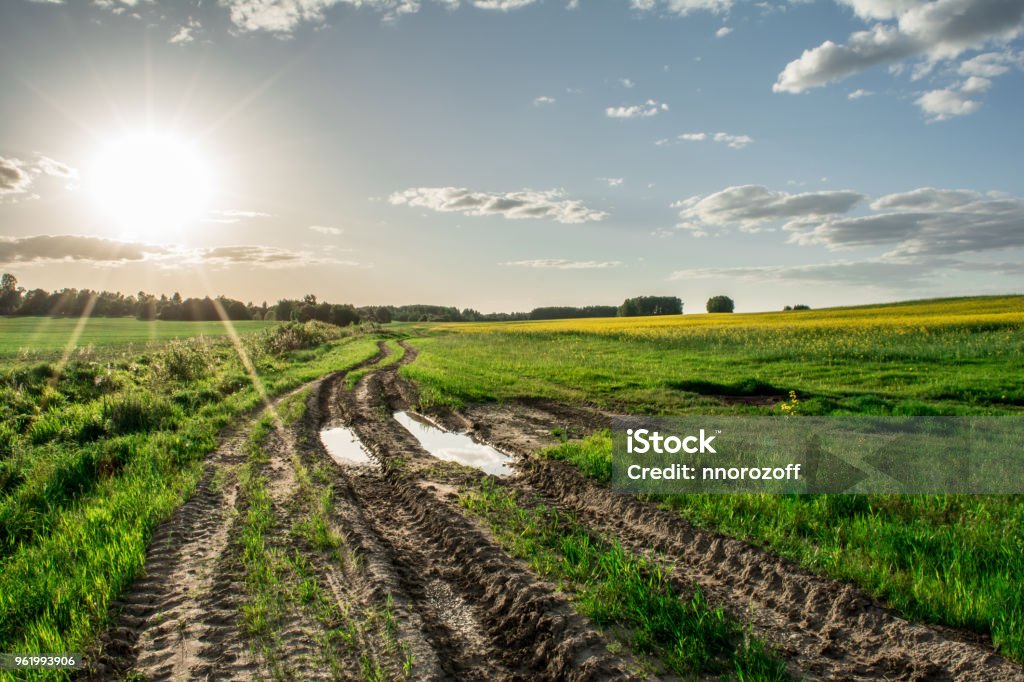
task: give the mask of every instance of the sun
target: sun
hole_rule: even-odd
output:
[[[211,167],[194,142],[172,133],[145,132],[128,134],[111,141],[100,150],[91,173],[91,192],[105,218],[114,221],[123,235],[156,237],[177,232],[199,219],[207,210],[213,182]]]

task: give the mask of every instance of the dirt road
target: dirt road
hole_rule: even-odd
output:
[[[88,674],[95,679],[115,678],[241,680],[245,679],[596,680],[651,677],[652,667],[578,613],[564,594],[512,557],[456,503],[456,487],[441,465],[391,415],[416,403],[415,392],[391,365],[365,375],[350,389],[343,373],[329,375],[277,402],[305,399],[305,413],[282,428],[270,429],[260,444],[262,456],[252,457],[253,430],[258,428],[258,415],[231,435],[210,458],[196,494],[155,534],[144,573],[113,609],[114,621]],[[434,415],[440,421],[517,455],[517,473],[503,481],[508,488],[574,515],[595,534],[616,539],[633,552],[667,557],[681,592],[699,583],[713,604],[724,607],[781,652],[794,676],[810,679],[863,680],[1022,680],[1024,671],[961,634],[905,621],[849,586],[812,575],[786,561],[744,543],[692,527],[676,516],[589,482],[568,466],[530,456],[537,447],[550,444],[555,425],[581,433],[606,425],[604,414],[535,401]],[[371,454],[371,465],[332,461],[318,437],[322,427],[336,424],[350,427]],[[380,354],[365,365],[381,364],[387,352],[382,343]],[[407,346],[403,364],[415,360],[415,349]]]

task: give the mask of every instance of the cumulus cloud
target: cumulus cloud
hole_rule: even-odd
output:
[[[328,226],[313,225],[308,228],[315,232],[326,235],[337,236],[342,234],[343,230],[340,228]]]
[[[871,96],[875,93],[864,89],[858,89],[851,92],[847,95],[848,99],[853,100]]]
[[[689,142],[696,142],[708,140],[719,143],[725,144],[729,147],[735,149],[741,149],[754,142],[752,137],[745,135],[738,135],[722,132],[712,133],[698,132],[681,134],[676,138],[680,141]]]
[[[554,97],[544,96],[538,96],[533,101],[533,106],[541,106],[546,105],[553,104],[557,101]]]
[[[287,35],[303,24],[322,25],[326,22],[326,11],[337,5],[346,5],[357,8],[367,8],[381,14],[385,20],[394,20],[404,15],[417,13],[421,8],[421,0],[220,0],[220,4],[228,9],[231,21],[238,30],[245,32],[259,31]],[[533,4],[538,0],[469,0],[466,4],[479,9],[506,12],[522,8]],[[453,9],[461,5],[460,0],[435,0],[437,4]]]
[[[167,247],[119,241],[100,238],[72,235],[40,235],[15,238],[0,238],[0,263],[28,263],[52,261],[88,261],[100,263],[139,261],[152,256],[168,253]]]
[[[725,13],[732,7],[732,0],[631,0],[630,4],[633,9],[641,11],[650,11],[659,10],[684,17],[692,12],[703,11],[714,13]]]
[[[499,264],[505,266],[544,269],[576,270],[581,269],[603,269],[617,267],[621,265],[621,261],[574,261],[563,259],[536,259],[532,260],[525,260],[504,262]]]
[[[973,97],[983,93],[991,87],[992,81],[986,77],[972,75],[952,88],[946,88],[929,91],[914,101],[926,115],[930,122],[940,121],[973,113],[981,107],[981,103]]]
[[[598,178],[606,183],[610,187],[617,187],[622,185],[624,181],[624,178],[606,177],[608,178]]]
[[[735,225],[746,231],[757,231],[762,225],[775,221],[814,218],[847,212],[867,198],[862,194],[847,190],[810,192],[795,194],[779,191],[772,191],[763,186],[755,185],[729,187],[707,196],[694,196],[671,205],[679,210],[680,223],[676,226],[703,235],[712,228]]]
[[[721,26],[715,33],[715,37],[722,38],[730,34],[734,30],[730,27],[726,26]]]
[[[800,92],[827,84],[880,65],[899,66],[908,59],[922,60],[913,72],[919,77],[930,72],[937,61],[957,58],[969,51],[982,49],[990,45],[1007,45],[1024,33],[1024,4],[1018,0],[839,0],[852,8],[855,14],[866,22],[878,22],[866,30],[853,33],[844,44],[828,40],[808,50],[785,66],[773,88],[776,92]],[[967,67],[968,71],[992,71],[990,60],[999,61],[992,56]],[[952,97],[941,95],[951,105]]]
[[[194,41],[193,32],[201,27],[201,23],[190,16],[185,23],[174,33],[168,41],[171,44],[177,44],[181,45],[190,43]]]
[[[474,216],[499,215],[509,219],[531,219],[548,218],[560,223],[572,224],[603,220],[608,214],[604,212],[588,208],[581,201],[566,199],[564,191],[559,189],[542,191],[526,190],[502,193],[480,192],[458,187],[419,187],[393,193],[389,198],[389,202],[395,205],[405,205],[424,208],[441,212],[455,212]]]
[[[980,54],[964,61],[958,66],[958,73],[963,76],[978,76],[988,78],[994,78],[1005,74],[1013,68],[1024,68],[1024,53],[1008,50],[1001,52],[991,52]]]
[[[803,244],[822,244],[832,249],[892,245],[891,255],[906,257],[925,255],[933,256],[974,253],[1024,247],[1024,199],[996,193],[984,194],[969,190],[948,190],[932,188],[921,188],[912,191],[886,195],[871,203],[871,208],[877,212],[870,215],[853,217],[828,216],[823,219],[798,222],[787,225],[795,242]]]
[[[660,103],[652,99],[648,99],[644,104],[626,106],[610,107],[606,107],[606,115],[611,118],[646,118],[655,116],[661,112],[669,109],[668,105],[664,103]]]
[[[14,200],[25,197],[19,195],[26,195],[39,176],[48,176],[66,179],[73,181],[69,187],[74,187],[74,183],[78,178],[78,171],[70,166],[47,156],[39,154],[32,160],[26,160],[10,157],[0,156],[0,197],[6,195],[17,196]]]

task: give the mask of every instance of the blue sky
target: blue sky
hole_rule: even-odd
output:
[[[253,301],[314,293],[324,299],[365,304],[428,302],[489,310],[523,310],[537,305],[614,303],[639,294],[678,294],[695,313],[712,294],[731,294],[740,310],[772,310],[794,302],[819,306],[954,294],[1020,292],[1024,278],[1023,0],[850,0],[806,3],[691,0],[617,2],[498,0],[463,2],[253,0],[189,3],[69,0],[65,3],[8,2],[0,10],[0,267],[28,286],[218,293]]]

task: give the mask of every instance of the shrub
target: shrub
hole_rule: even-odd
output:
[[[212,362],[211,356],[207,343],[201,338],[196,339],[172,340],[160,353],[158,364],[159,372],[168,379],[184,382],[192,381],[204,376]]]

